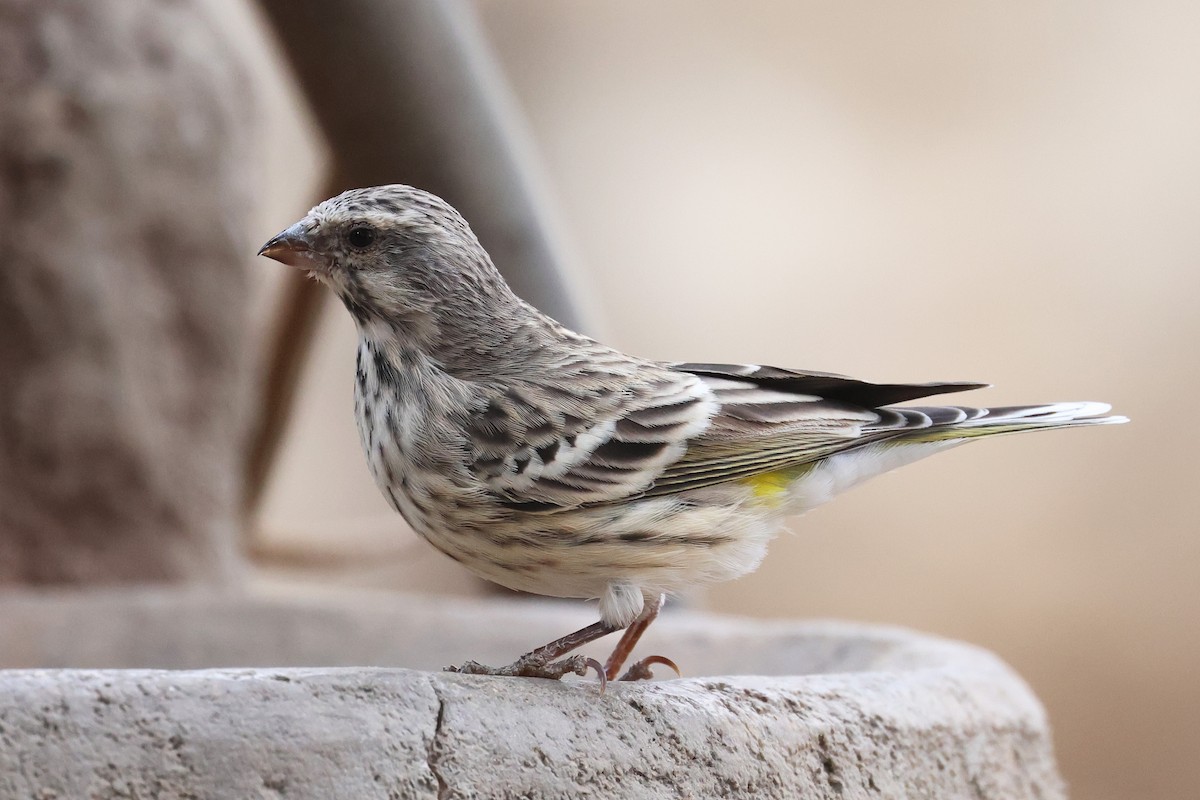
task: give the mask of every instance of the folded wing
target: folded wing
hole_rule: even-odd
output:
[[[509,505],[529,510],[550,511],[616,501],[635,496],[669,494],[801,465],[906,430],[963,422],[982,411],[958,408],[898,409],[878,407],[930,395],[979,388],[973,383],[874,384],[828,373],[799,372],[757,365],[656,364],[614,385],[565,382],[551,386],[513,383],[498,388],[469,421],[473,472]]]

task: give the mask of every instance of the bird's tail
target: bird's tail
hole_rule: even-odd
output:
[[[800,474],[787,476],[790,481],[788,499],[782,507],[791,513],[806,511],[867,479],[941,451],[959,446],[978,437],[1046,429],[1127,422],[1125,417],[1109,415],[1110,405],[1094,402],[988,408],[949,406],[924,407],[890,406],[873,409],[881,417],[876,427],[863,427],[862,445],[845,449],[806,465]]]
[[[1065,402],[1052,404],[986,408],[976,408],[952,406],[923,408],[918,406],[887,409],[916,417],[906,427],[907,431],[899,437],[908,442],[934,442],[1046,429],[1123,423],[1129,421],[1127,417],[1107,414],[1111,408],[1108,404],[1096,402]],[[920,417],[929,418],[925,423]]]

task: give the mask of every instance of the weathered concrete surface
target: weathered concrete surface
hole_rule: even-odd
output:
[[[504,679],[374,669],[250,671],[16,671],[0,680],[0,797],[278,797],[283,798],[508,797],[957,797],[990,798],[1053,797],[1060,792],[1035,709],[1022,702],[1012,707],[976,695],[987,687],[978,679],[951,680],[938,669],[889,674],[698,679],[613,687],[602,696],[594,683]]]
[[[109,0],[24,2],[0,1],[0,435],[0,584],[215,580],[235,570],[246,407],[250,398],[248,261],[254,250],[243,229],[255,182],[253,85],[201,0],[155,3]]]
[[[764,623],[687,613],[667,615],[652,629],[639,653],[661,652],[678,660],[689,675],[758,672],[756,677],[714,677],[614,685],[602,697],[594,681],[547,682],[371,667],[233,669],[189,671],[27,669],[0,672],[0,797],[537,798],[577,797],[1062,798],[1044,712],[1023,682],[995,657],[977,648],[896,629],[832,623]],[[300,601],[289,597],[226,597],[161,592],[0,595],[0,664],[92,666],[242,664],[403,664],[432,667],[473,657],[497,662],[592,619],[584,609],[498,601],[482,603],[345,593]]]

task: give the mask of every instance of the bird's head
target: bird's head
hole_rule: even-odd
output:
[[[267,242],[258,253],[305,271],[334,290],[362,328],[382,323],[398,328],[411,338],[432,340],[450,328],[486,324],[490,310],[504,311],[514,298],[462,216],[448,204],[432,194],[404,185],[390,185],[348,191],[315,206],[306,216]]]

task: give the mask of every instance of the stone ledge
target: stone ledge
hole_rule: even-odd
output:
[[[742,669],[795,675],[690,678],[645,684],[615,684],[602,696],[595,682],[507,679],[388,668],[284,668],[199,670],[23,669],[0,672],[0,798],[174,798],[641,797],[649,798],[876,797],[1062,798],[1044,713],[1023,682],[995,657],[976,648],[902,630],[835,623],[764,623],[684,613],[660,620],[645,652],[665,652],[693,673]],[[321,640],[338,659],[372,654],[370,641],[347,645],[390,630],[412,660],[461,660],[465,655],[497,660],[589,618],[560,609],[494,601],[483,603],[349,596],[304,602],[275,598],[214,598],[163,592],[151,603],[144,593],[107,593],[87,607],[79,596],[0,597],[0,641],[26,644],[25,656],[49,656],[45,631],[29,627],[74,609],[73,627],[104,618],[109,629],[140,625],[144,640],[174,636],[174,654],[203,655],[196,642],[246,639],[258,631],[262,657],[315,657]],[[106,660],[93,648],[86,661]],[[123,605],[128,617],[109,616]]]

